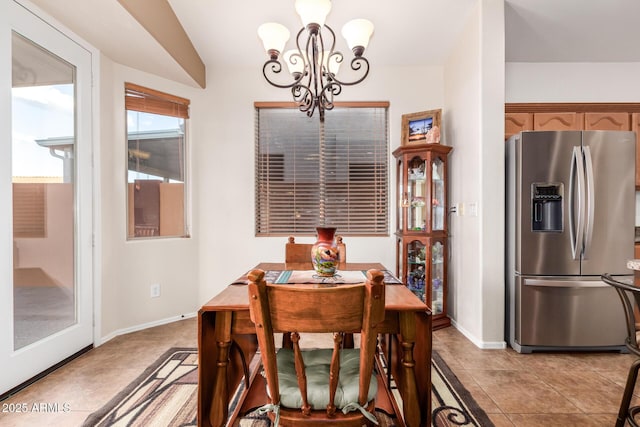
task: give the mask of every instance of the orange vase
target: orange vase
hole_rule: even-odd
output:
[[[314,269],[318,275],[323,276],[331,277],[335,275],[338,263],[338,250],[335,241],[335,237],[336,227],[317,227],[317,240],[312,247],[311,252],[311,257]]]

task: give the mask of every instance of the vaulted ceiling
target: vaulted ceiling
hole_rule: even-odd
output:
[[[640,26],[636,23],[640,12],[640,0],[505,0],[506,62],[640,62]],[[350,0],[334,0],[327,22],[338,33],[337,48],[346,53],[348,49],[339,34],[342,25],[352,18],[363,17],[374,22],[375,31],[366,55],[372,65],[378,64],[399,66],[443,64],[453,44],[479,0],[396,0],[392,1]],[[292,0],[167,0],[206,68],[211,69],[233,66],[261,67],[266,57],[256,31],[260,23],[273,21],[282,23],[294,33],[300,26]],[[116,0],[30,0],[37,6],[93,45],[116,62],[194,86],[195,81],[143,26]],[[152,6],[157,0],[147,0],[150,17],[159,10]]]

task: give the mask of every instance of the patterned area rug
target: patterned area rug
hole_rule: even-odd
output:
[[[197,426],[197,350],[192,348],[171,348],[134,381],[102,408],[89,416],[83,423],[83,427],[98,426]],[[436,352],[434,351],[432,359],[432,425],[436,427],[461,426],[492,427],[493,425],[486,415]],[[271,427],[269,419],[256,413],[249,413],[240,420],[240,427]],[[380,411],[376,414],[381,427],[391,427],[396,425],[393,418]]]

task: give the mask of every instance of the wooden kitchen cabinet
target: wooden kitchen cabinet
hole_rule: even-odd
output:
[[[570,112],[553,112],[549,113],[534,113],[534,123],[533,130],[582,130],[584,126],[584,113]]]
[[[512,136],[522,131],[533,130],[533,113],[506,113],[505,116],[505,140]]]
[[[586,112],[584,119],[584,130],[630,130],[630,114],[625,112]]]
[[[447,159],[452,147],[439,144],[403,145],[393,152],[397,167],[397,188],[396,213],[397,217],[396,242],[396,274],[409,289],[431,308],[434,329],[450,326],[450,320],[447,314],[447,272],[448,234]]]

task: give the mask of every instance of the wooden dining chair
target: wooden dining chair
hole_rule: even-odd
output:
[[[623,394],[615,427],[623,427],[627,420],[631,426],[639,427],[639,424],[635,421],[635,417],[640,413],[640,406],[630,406],[632,400],[640,366],[640,347],[638,342],[634,306],[640,306],[640,287],[618,281],[608,274],[605,274],[600,277],[604,282],[614,287],[620,298],[625,316],[627,332],[627,337],[625,341],[626,346],[631,353],[638,357],[631,365],[628,373],[626,385]]]
[[[302,264],[307,263],[311,266],[311,249],[313,245],[312,243],[295,243],[295,236],[289,236],[288,241],[285,246],[285,264]],[[338,250],[338,257],[339,263],[346,263],[346,245],[344,244],[342,236],[336,236],[336,246]]]
[[[248,274],[249,282],[248,288],[251,320],[255,323],[258,341],[270,402],[261,409],[268,413],[274,425],[293,426],[309,424],[340,426],[357,426],[377,424],[374,411],[378,383],[373,370],[377,341],[377,325],[384,320],[385,290],[383,273],[377,270],[368,270],[366,282],[360,284],[320,287],[266,284],[263,270],[253,270]],[[319,333],[334,332],[333,348],[315,349],[301,349],[299,336],[301,332]],[[361,336],[360,348],[344,349],[340,343],[344,332],[359,332]],[[277,332],[287,332],[291,334],[293,349],[282,348],[276,351],[273,335]]]
[[[288,241],[285,246],[285,268],[288,270],[300,270],[313,269],[311,258],[311,249],[314,243],[295,243],[295,236],[289,236]],[[344,268],[346,261],[346,246],[343,242],[342,236],[335,236],[339,262],[338,269]],[[343,345],[347,348],[353,348],[354,344],[354,338],[353,334],[346,334],[344,338]],[[290,334],[284,333],[282,339],[282,347],[291,348],[292,344],[290,338]]]

